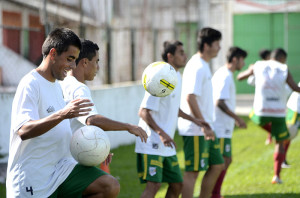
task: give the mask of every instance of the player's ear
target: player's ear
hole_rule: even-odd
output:
[[[82,60],[83,62],[83,66],[86,67],[87,67],[88,63],[88,59],[87,58],[83,58]]]
[[[172,55],[174,54],[168,53],[167,54],[168,62],[173,59],[174,56]]]
[[[57,54],[57,52],[55,48],[52,48],[49,53],[51,61],[52,60],[54,60],[54,59]]]

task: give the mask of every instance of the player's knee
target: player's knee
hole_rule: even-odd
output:
[[[112,177],[111,181],[109,183],[108,189],[107,189],[109,193],[108,192],[109,197],[117,197],[120,191],[120,185],[118,181],[118,180],[113,177]]]
[[[98,179],[103,181],[98,182],[98,189],[102,191],[102,193],[104,196],[105,197],[113,198],[117,197],[120,191],[120,185],[117,179],[112,176],[108,175],[102,178],[101,177]]]

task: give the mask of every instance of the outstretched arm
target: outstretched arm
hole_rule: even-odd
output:
[[[124,123],[112,120],[101,115],[97,114],[98,115],[93,115],[87,118],[86,123],[88,125],[93,125],[99,127],[105,131],[121,131],[125,130],[134,135],[140,137],[142,142],[146,142],[148,137],[146,133],[141,127],[134,125],[126,123]]]
[[[237,79],[240,81],[241,80],[243,80],[254,74],[253,71],[253,66],[255,65],[250,65],[247,70],[241,72],[237,75]]]
[[[300,92],[300,87],[298,87],[298,86],[294,81],[292,76],[288,70],[288,76],[286,81],[287,83],[293,91]]]
[[[147,124],[149,126],[159,135],[161,140],[164,144],[166,146],[173,148],[174,145],[176,148],[176,144],[172,138],[162,129],[161,129],[153,119],[151,115],[151,110],[145,108],[141,108],[139,111],[139,115]]]
[[[47,132],[58,124],[65,119],[69,119],[75,117],[88,115],[89,111],[91,111],[91,109],[86,107],[94,106],[93,105],[88,99],[75,99],[62,109],[54,113],[47,117],[43,118],[39,120],[35,120],[29,121],[22,126],[18,131],[18,133],[22,140],[25,140],[33,138],[41,135]]]
[[[237,126],[241,128],[247,128],[246,124],[243,119],[242,119],[229,109],[224,100],[220,99],[216,101],[218,102],[217,103],[216,105],[225,113],[229,116],[233,118],[234,119]]]

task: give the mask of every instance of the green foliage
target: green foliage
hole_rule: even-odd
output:
[[[266,146],[264,142],[266,138],[266,133],[256,126],[248,119],[248,118],[244,118],[247,122],[248,126],[247,130],[236,129],[233,136],[233,162],[229,168],[222,187],[222,194],[227,198],[296,198],[300,197],[300,182],[299,178],[300,172],[300,163],[298,151],[300,150],[300,134],[291,143],[287,158],[288,162],[293,166],[289,169],[283,169],[281,173],[281,179],[285,182],[281,185],[275,185],[271,184],[273,172],[273,157],[274,143],[270,145]],[[134,145],[120,147],[111,151],[114,153],[113,161],[110,167],[111,174],[119,180],[121,187],[119,198],[139,198],[145,188],[145,184],[140,184],[138,178],[136,170],[136,155],[134,152]],[[184,155],[182,149],[183,144],[181,136],[176,135],[175,139],[177,146],[178,157],[182,171],[184,170]],[[201,180],[204,173],[200,173],[199,177],[195,186],[194,197],[198,197],[200,190]],[[164,197],[167,190],[167,184],[163,184],[155,198],[160,198]],[[5,197],[5,186],[0,184],[0,197]]]

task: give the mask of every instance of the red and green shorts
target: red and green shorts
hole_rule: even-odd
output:
[[[184,145],[185,161],[185,171],[198,171],[207,170],[209,166],[214,165],[223,164],[224,160],[222,155],[220,151],[220,146],[219,142],[217,138],[213,141],[211,140],[206,140],[205,141],[204,136],[183,136]]]
[[[259,116],[254,113],[254,111],[252,111],[249,116],[252,121],[256,124],[260,126],[263,126],[269,123],[271,123],[271,133],[274,138],[275,136],[276,141],[280,141],[284,140],[289,139],[289,133],[287,129],[285,118],[286,117],[275,117],[263,116]]]
[[[183,180],[182,176],[177,157],[176,155],[172,156],[164,157],[165,156],[153,155],[143,154],[137,153],[137,169],[139,178],[141,183],[145,183],[148,181],[160,183],[166,182],[167,183],[181,183]]]

